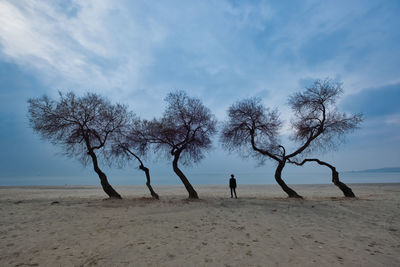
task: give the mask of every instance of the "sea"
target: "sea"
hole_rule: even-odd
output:
[[[16,176],[0,177],[0,186],[61,186],[84,185],[99,185],[99,179],[95,173],[88,172],[81,176],[77,175],[73,176]],[[351,184],[358,183],[400,183],[400,172],[342,172],[339,177],[342,182]],[[287,184],[331,184],[331,172],[318,173],[290,172],[283,173],[282,177]],[[227,184],[230,177],[230,173],[196,173],[186,172],[186,176],[193,185],[223,185]],[[273,172],[258,172],[254,173],[246,172],[234,174],[238,184],[276,184]],[[128,175],[108,175],[109,182],[113,185],[144,185],[146,181],[144,173],[140,171],[135,171]],[[152,185],[180,185],[181,181],[173,172],[168,173],[156,173],[152,174],[151,180]]]

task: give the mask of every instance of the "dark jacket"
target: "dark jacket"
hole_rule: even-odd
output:
[[[235,178],[230,178],[229,183],[230,188],[236,188],[237,187],[236,180]]]

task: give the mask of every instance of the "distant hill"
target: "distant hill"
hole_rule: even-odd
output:
[[[387,173],[400,172],[400,167],[389,167],[387,168],[371,169],[362,170],[356,171],[349,171],[352,172],[357,172],[378,173]]]

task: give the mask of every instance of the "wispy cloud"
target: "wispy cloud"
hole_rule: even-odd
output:
[[[50,1],[19,1],[17,2],[0,2],[0,37],[3,54],[6,60],[11,60],[22,66],[30,67],[50,85],[60,87],[97,88],[104,90],[126,89],[126,84],[138,79],[142,68],[151,62],[151,55],[150,50],[153,43],[157,43],[163,38],[162,27],[151,22],[142,27],[137,27],[137,23],[133,20],[125,20],[126,12],[121,5],[112,6],[110,1],[72,1],[67,6],[61,7]]]
[[[3,58],[32,70],[52,89],[72,88],[79,91],[97,89],[110,95],[114,100],[127,101],[136,104],[141,112],[151,115],[154,109],[142,104],[147,101],[161,107],[163,96],[172,89],[187,89],[192,94],[200,97],[215,110],[219,117],[223,117],[227,106],[238,98],[269,93],[264,102],[271,106],[284,106],[288,94],[299,89],[308,80],[330,76],[343,80],[347,95],[371,87],[377,87],[397,82],[400,76],[400,70],[396,67],[400,59],[398,48],[400,37],[395,25],[399,20],[397,14],[400,8],[395,2],[320,1],[293,2],[279,1],[175,1],[170,2],[126,1],[113,2],[102,0],[56,2],[50,1],[21,1],[0,1],[0,41]],[[285,115],[287,108],[283,107]]]

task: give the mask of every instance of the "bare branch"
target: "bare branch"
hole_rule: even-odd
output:
[[[278,161],[280,160],[277,155],[278,146],[277,141],[278,132],[281,127],[282,123],[279,118],[277,110],[273,110],[271,111],[263,106],[259,98],[248,98],[240,101],[232,105],[228,111],[228,120],[224,123],[220,139],[225,148],[229,150],[239,150],[242,156],[246,157],[249,153],[256,158],[258,155],[251,152],[254,151]]]
[[[50,100],[47,96],[28,100],[29,107],[28,110],[30,125],[37,132],[45,139],[49,140],[54,144],[61,145],[66,155],[79,158],[85,165],[91,158],[93,163],[94,169],[99,176],[102,185],[105,192],[111,197],[122,198],[109,184],[106,175],[100,170],[95,150],[101,149],[101,154],[106,160],[111,157],[110,148],[106,147],[109,137],[119,130],[125,123],[127,111],[125,106],[117,105],[113,105],[106,99],[94,93],[88,93],[82,97],[77,97],[74,93],[70,92],[64,95],[60,92],[60,97],[59,101]]]

